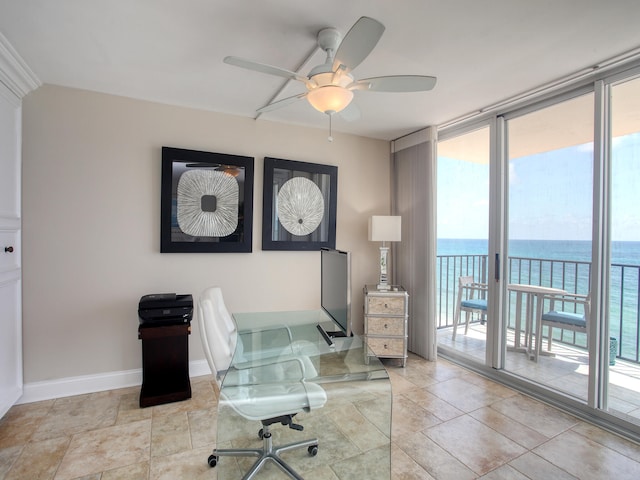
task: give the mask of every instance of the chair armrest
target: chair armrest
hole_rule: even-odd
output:
[[[232,366],[229,371],[233,371],[243,380],[238,383],[244,386],[255,384],[276,384],[298,382],[304,382],[308,377],[307,373],[308,368],[304,358],[299,356],[287,356],[283,358],[271,357],[262,361],[258,360],[245,362]],[[311,377],[315,376],[315,368],[313,371]]]
[[[471,298],[473,298],[475,292],[487,292],[489,287],[485,284],[479,283],[471,283],[473,284],[468,284],[460,286],[460,292],[466,291],[468,296],[469,294]]]
[[[572,308],[577,311],[577,305],[582,305],[587,316],[589,315],[590,307],[590,294],[585,295],[579,294],[567,293],[565,294],[546,294],[542,296],[542,304],[544,305],[545,300],[549,300],[549,310],[556,310],[555,306],[556,302],[563,304],[568,303],[574,305]]]
[[[294,340],[290,328],[284,324],[280,325],[269,325],[269,326],[246,329],[238,332],[239,335],[246,335],[265,332],[281,330],[286,331],[290,342]]]
[[[250,361],[254,359],[260,360],[270,357],[278,357],[284,354],[289,355],[295,355],[292,345],[294,344],[292,332],[288,326],[284,325],[273,325],[262,328],[260,327],[240,331],[238,334],[239,341],[244,347],[242,354],[245,361]],[[262,348],[255,350],[253,348],[254,343],[251,337],[263,334],[261,345]]]
[[[588,295],[576,294],[568,293],[566,294],[545,294],[542,299],[547,299],[553,302],[567,302],[579,304],[590,304],[590,296]]]
[[[300,357],[296,356],[287,356],[285,357],[268,357],[255,359],[238,363],[233,365],[232,368],[239,370],[262,367],[266,366],[275,365],[281,365],[288,362],[293,362],[299,364],[301,367],[301,371],[304,371],[304,362]]]

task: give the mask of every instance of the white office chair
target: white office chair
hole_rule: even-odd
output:
[[[470,320],[470,314],[475,313],[481,315],[483,319],[487,312],[487,302],[486,297],[487,289],[487,285],[475,282],[473,276],[461,276],[459,279],[459,284],[452,336],[452,340],[455,340],[458,327],[460,322],[461,312],[465,311],[466,315],[465,330],[465,335],[467,334]]]
[[[263,440],[263,447],[259,449],[215,449],[207,462],[214,468],[220,456],[254,456],[259,458],[243,478],[250,479],[269,461],[274,462],[281,470],[294,479],[303,479],[278,455],[285,451],[307,446],[309,455],[316,456],[318,449],[318,440],[314,438],[277,447],[273,446],[269,426],[277,422],[296,430],[302,430],[303,426],[293,423],[293,418],[297,413],[323,407],[327,400],[326,392],[319,386],[305,380],[318,376],[309,358],[285,351],[277,355],[272,351],[269,357],[261,358],[255,354],[246,354],[234,320],[226,308],[220,288],[212,287],[204,291],[198,301],[198,319],[202,343],[207,360],[219,386],[225,381],[225,388],[221,390],[220,401],[230,405],[233,410],[246,419],[260,421],[263,425],[257,435]],[[234,366],[230,368],[235,351]]]

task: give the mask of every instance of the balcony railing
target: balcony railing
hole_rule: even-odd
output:
[[[640,265],[612,264],[610,281],[609,306],[610,336],[618,340],[617,358],[640,363]],[[516,283],[536,285],[558,288],[574,293],[588,294],[591,277],[591,264],[588,262],[519,257],[509,257],[508,262],[510,275],[509,283]],[[437,278],[438,282],[437,309],[437,328],[452,327],[455,311],[458,288],[458,278],[463,275],[473,276],[476,281],[487,283],[487,265],[488,259],[486,255],[446,255],[437,257]],[[554,340],[570,345],[586,348],[586,336],[580,333],[554,328]],[[515,328],[515,295],[510,291],[509,300],[510,306],[509,310],[508,328]]]

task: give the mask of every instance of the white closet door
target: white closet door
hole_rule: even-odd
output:
[[[23,385],[22,368],[21,254],[21,207],[20,203],[21,169],[21,100],[0,82],[0,418],[21,397]]]

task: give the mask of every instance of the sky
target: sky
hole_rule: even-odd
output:
[[[592,234],[593,148],[591,143],[518,158],[509,161],[509,233],[511,239],[562,240],[590,240]],[[438,157],[438,238],[488,238],[489,165],[442,157]],[[611,187],[612,201],[612,241],[640,241],[640,133],[615,138],[613,144]]]

